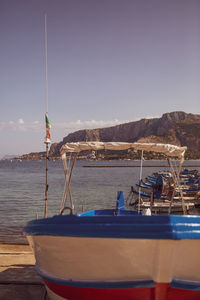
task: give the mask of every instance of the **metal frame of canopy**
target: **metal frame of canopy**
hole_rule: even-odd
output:
[[[162,153],[166,156],[171,170],[173,179],[176,187],[179,187],[179,177],[184,159],[184,154],[187,148],[188,147],[181,147],[174,145],[169,144],[147,143],[137,143],[115,142],[87,142],[67,143],[61,147],[61,150],[60,150],[63,163],[65,178],[65,186],[64,190],[60,210],[61,215],[65,209],[69,209],[74,214],[74,206],[71,193],[70,187],[70,183],[75,162],[77,158],[79,152],[83,151],[87,151],[96,150],[94,151],[103,150],[124,150],[133,149],[137,151],[141,150],[143,156],[143,151],[150,151]],[[171,160],[176,158],[179,160],[179,167],[176,166],[174,167]],[[180,193],[182,200],[182,204],[184,214],[185,212],[185,206],[183,196],[180,188]],[[65,206],[68,194],[70,199],[70,207]],[[66,153],[70,153],[70,157],[68,161]],[[170,208],[172,203],[173,198],[170,202]],[[142,163],[141,166],[142,169]]]

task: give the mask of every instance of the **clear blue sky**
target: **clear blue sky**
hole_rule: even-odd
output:
[[[49,118],[52,125],[51,132],[53,142],[58,142],[69,133],[79,129],[101,127],[151,117],[160,117],[163,113],[180,110],[199,114],[200,88],[200,0],[194,0],[53,0],[0,0],[0,156],[7,154],[19,154],[44,150],[45,77],[44,40],[44,14],[47,13],[48,41],[49,112]]]

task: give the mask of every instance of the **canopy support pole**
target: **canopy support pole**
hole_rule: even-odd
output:
[[[175,185],[174,189],[176,189],[176,187],[179,193],[179,198],[181,198],[183,212],[185,216],[187,213],[185,204],[182,191],[180,187],[179,181],[181,169],[182,169],[183,159],[183,158],[181,159],[179,164],[179,168],[177,172],[177,175],[175,172],[173,167],[172,162],[170,158],[168,158],[168,162],[171,170],[172,170],[172,176],[174,180]],[[170,202],[174,201],[173,200],[173,197],[171,197],[171,201]],[[172,203],[170,203],[170,209],[171,211],[171,207]]]
[[[71,193],[70,185],[72,174],[72,173],[74,166],[78,153],[75,153],[71,160],[72,160],[71,167],[68,168],[67,163],[66,155],[65,153],[62,157],[63,161],[64,172],[65,176],[65,186],[63,195],[62,202],[60,210],[60,214],[62,212],[65,206],[66,201],[67,197],[68,193],[69,194],[70,200],[70,204],[72,213],[74,213],[74,205]]]
[[[139,184],[140,186],[141,184],[142,178],[142,174],[143,162],[143,158],[144,160],[143,155],[143,149],[141,152],[141,156],[140,169],[140,174]],[[140,211],[141,201],[141,187],[139,186],[139,191],[138,206],[138,213]]]

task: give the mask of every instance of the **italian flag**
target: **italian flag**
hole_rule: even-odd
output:
[[[47,112],[45,115],[46,129],[46,134],[45,143],[51,143],[50,129],[51,127],[48,117],[48,116]]]

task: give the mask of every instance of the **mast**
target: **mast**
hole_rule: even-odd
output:
[[[50,132],[50,123],[48,119],[48,73],[47,54],[47,16],[46,13],[44,17],[45,19],[45,89],[46,107],[45,121],[46,125],[46,136],[45,140],[46,148],[46,167],[45,186],[45,199],[44,214],[45,219],[47,216],[47,207],[48,189],[48,169],[49,151],[49,145],[51,141]]]

